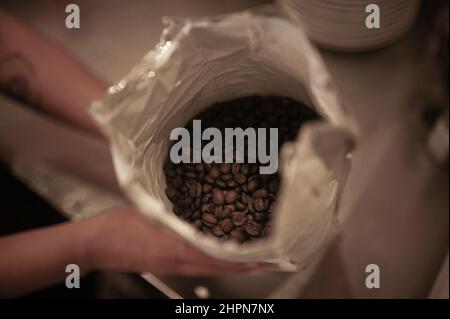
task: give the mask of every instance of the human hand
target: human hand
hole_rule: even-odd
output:
[[[88,221],[87,227],[82,228],[84,233],[82,246],[89,265],[94,269],[104,269],[139,272],[150,272],[156,275],[211,276],[259,269],[261,265],[256,263],[238,263],[222,261],[211,257],[191,246],[181,238],[164,227],[152,222],[137,212],[131,206],[115,208]]]

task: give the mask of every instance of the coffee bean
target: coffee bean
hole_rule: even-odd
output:
[[[249,182],[247,184],[247,188],[249,192],[253,192],[257,187],[257,181],[255,180],[249,180]]]
[[[186,209],[188,210],[184,210],[180,216],[182,219],[187,220],[193,215],[193,211],[190,209]]]
[[[176,176],[176,171],[173,169],[169,169],[166,171],[166,175],[170,178],[172,178]]]
[[[224,219],[225,218],[230,217],[230,215],[235,211],[232,209],[228,205],[224,207],[220,206],[219,205],[216,209],[215,216],[220,219]]]
[[[220,165],[220,169],[221,173],[225,174],[229,174],[231,170],[231,164],[227,163],[224,163]]]
[[[212,229],[209,227],[205,225],[203,225],[202,228],[202,232],[204,232],[206,234],[212,234]]]
[[[272,214],[275,210],[276,203],[274,202],[273,202],[269,205],[268,210],[268,212]]]
[[[183,211],[183,208],[177,205],[175,205],[172,210],[173,210],[173,211],[176,215],[180,215]]]
[[[200,173],[200,172],[204,172],[204,165],[201,163],[199,163],[195,165],[195,167],[196,171]]]
[[[215,225],[212,229],[212,233],[218,237],[220,237],[224,235],[224,231],[223,230],[219,225]]]
[[[226,188],[227,186],[226,182],[222,181],[224,180],[219,179],[218,178],[215,182],[217,186],[219,186],[221,188]]]
[[[202,187],[201,184],[193,179],[190,179],[186,181],[186,185],[188,189],[189,195],[192,197],[200,197],[202,191]]]
[[[215,213],[216,209],[216,206],[214,204],[210,203],[209,205],[208,203],[207,212],[212,214]]]
[[[240,168],[240,172],[244,175],[248,175],[249,173],[249,165],[247,164],[242,164]]]
[[[256,237],[260,235],[260,231],[259,227],[257,227],[255,223],[251,222],[245,224],[244,229],[247,234],[251,236]]]
[[[202,185],[202,191],[203,193],[207,193],[211,192],[212,188],[213,187],[209,184],[206,183]]]
[[[224,196],[223,191],[217,189],[213,191],[213,203],[216,205],[223,205],[224,203]]]
[[[177,175],[178,176],[175,176],[172,182],[172,185],[176,188],[178,189],[179,188],[183,185],[183,180],[181,176]]]
[[[194,225],[197,229],[201,229],[203,225],[202,221],[200,219],[196,219],[193,223]]]
[[[231,167],[232,174],[234,175],[238,174],[240,168],[240,164],[238,163],[233,163]]]
[[[254,220],[258,222],[263,222],[267,220],[267,215],[263,213],[262,213],[259,212],[254,214]]]
[[[202,199],[202,203],[204,204],[209,202],[209,200],[210,202],[212,198],[212,194],[210,193],[206,193],[208,194],[203,195]]]
[[[236,201],[238,202],[235,202],[236,209],[240,211],[242,211],[247,208],[247,206],[241,202],[240,201]]]
[[[200,211],[198,210],[196,211],[195,211],[191,217],[193,220],[201,218],[201,216],[202,216]]]
[[[233,179],[233,175],[229,174],[226,174],[221,176],[221,180],[225,181],[226,182],[227,182]]]
[[[267,191],[264,189],[259,189],[255,191],[254,191],[252,195],[255,198],[266,198],[268,195]]]
[[[244,224],[247,220],[247,214],[242,212],[234,212],[231,216],[233,224],[236,226],[240,226]]]
[[[206,175],[204,178],[204,181],[210,184],[214,184],[215,182],[215,181],[210,175]]]
[[[234,180],[239,184],[243,184],[246,182],[246,178],[245,175],[240,174],[237,174],[234,176]]]
[[[279,185],[279,181],[277,180],[272,180],[269,184],[269,190],[270,192],[275,194],[276,193],[277,193]]]
[[[246,239],[246,237],[244,233],[239,229],[235,229],[230,232],[229,237],[230,239],[236,241],[240,243],[244,242]]]
[[[265,208],[264,200],[261,198],[255,198],[254,201],[254,207],[256,211],[260,212],[264,210]]]
[[[213,179],[217,179],[220,175],[220,170],[217,166],[213,166],[209,171],[209,174]]]
[[[219,222],[219,224],[222,229],[225,233],[228,233],[234,228],[232,220],[230,218],[226,218]]]
[[[253,198],[249,197],[248,196],[248,201],[247,205],[248,209],[251,213],[254,213],[255,211],[254,205],[254,201]]]
[[[209,227],[213,227],[217,222],[217,218],[212,214],[206,213],[207,214],[203,214],[202,218],[202,222],[207,226]]]
[[[189,178],[193,179],[197,178],[197,173],[190,171],[187,172],[183,175],[187,178]]]
[[[176,174],[179,175],[183,175],[184,171],[184,168],[181,166],[177,166],[176,169]]]
[[[236,187],[237,185],[237,184],[234,180],[231,180],[227,181],[227,187],[232,188]]]
[[[242,203],[246,205],[248,202],[248,195],[246,193],[242,193],[241,198]]]
[[[172,199],[176,199],[178,193],[174,187],[169,186],[166,190],[166,194],[168,198],[174,200]]]
[[[238,194],[236,192],[232,191],[227,191],[225,194],[225,201],[227,204],[231,204],[235,202],[238,197]]]

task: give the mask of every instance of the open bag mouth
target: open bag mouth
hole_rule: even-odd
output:
[[[218,258],[237,261],[274,261],[287,260],[297,263],[307,263],[332,234],[341,221],[336,218],[336,205],[339,193],[349,169],[347,155],[355,143],[356,130],[354,123],[342,104],[330,77],[317,52],[299,27],[283,16],[274,7],[267,6],[219,17],[178,20],[168,20],[161,42],[140,61],[123,80],[111,88],[103,100],[94,102],[91,108],[91,113],[111,140],[112,153],[118,178],[124,191],[144,214],[160,222],[203,251]],[[166,183],[163,167],[170,147],[169,132],[176,127],[182,127],[197,114],[212,104],[251,95],[269,95],[286,96],[309,105],[323,120],[313,125],[306,125],[284,151],[280,158],[280,168],[284,177],[281,186],[280,201],[274,221],[274,233],[267,238],[243,245],[228,241],[222,242],[202,234],[170,212],[171,204],[165,193]]]

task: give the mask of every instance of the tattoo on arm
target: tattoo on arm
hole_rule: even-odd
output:
[[[35,73],[35,69],[31,63],[20,53],[12,52],[0,57],[0,91],[17,99],[27,104],[38,105],[38,98],[34,92],[31,85]]]

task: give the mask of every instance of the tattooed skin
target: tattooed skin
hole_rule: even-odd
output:
[[[38,101],[36,96],[33,96],[33,91],[30,84],[34,75],[35,71],[33,66],[24,56],[19,53],[8,53],[0,58],[0,91],[17,99],[23,102],[36,105]]]

